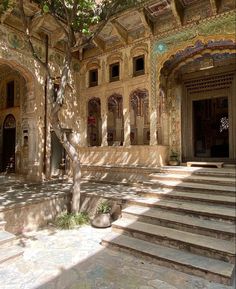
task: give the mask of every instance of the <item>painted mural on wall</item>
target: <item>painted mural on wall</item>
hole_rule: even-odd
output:
[[[153,55],[161,55],[167,53],[173,46],[178,47],[182,45],[183,43],[195,38],[202,36],[219,35],[225,36],[230,35],[234,35],[235,31],[236,21],[235,12],[227,15],[221,18],[210,19],[209,21],[204,21],[197,25],[195,25],[189,28],[183,28],[178,32],[170,35],[161,39],[157,39],[153,44]]]

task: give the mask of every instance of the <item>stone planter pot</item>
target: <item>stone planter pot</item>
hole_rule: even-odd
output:
[[[102,213],[104,214],[99,214],[95,216],[91,223],[92,225],[93,226],[99,228],[106,228],[111,226],[111,221],[112,221],[110,213]]]
[[[169,165],[174,166],[178,166],[179,165],[179,161],[175,160],[169,160]]]

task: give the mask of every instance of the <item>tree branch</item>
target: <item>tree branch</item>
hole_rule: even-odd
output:
[[[22,19],[26,35],[29,45],[30,48],[32,52],[34,58],[46,69],[48,73],[50,73],[47,66],[46,62],[42,61],[41,59],[36,52],[34,47],[32,41],[30,33],[29,25],[27,17],[25,13],[24,7],[23,0],[19,0],[19,5]]]

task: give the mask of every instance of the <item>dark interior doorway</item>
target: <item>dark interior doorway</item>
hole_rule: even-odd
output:
[[[217,97],[219,98],[214,98],[198,100],[193,101],[193,118],[194,140],[194,156],[204,158],[229,158],[229,130],[228,107],[228,97]]]
[[[3,129],[3,146],[2,163],[3,163],[2,167],[2,171],[15,172],[15,155],[16,135],[16,124],[15,119],[13,115],[8,115],[5,120],[4,122]]]
[[[54,176],[58,176],[65,173],[66,165],[66,154],[65,150],[62,145],[60,141],[56,135],[55,132],[52,132],[51,135],[51,175]]]

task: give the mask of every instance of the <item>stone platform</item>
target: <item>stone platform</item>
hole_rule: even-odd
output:
[[[148,261],[131,255],[124,252],[117,252],[101,246],[99,241],[112,229],[93,229],[89,225],[76,230],[59,231],[52,227],[36,232],[26,233],[19,237],[19,243],[22,247],[24,251],[23,257],[13,261],[0,265],[0,289],[98,289],[206,289],[233,289],[233,287],[213,283],[206,280],[153,264]]]
[[[195,275],[201,278],[205,278],[213,283],[221,283],[220,288],[227,288],[224,284],[232,285],[235,254],[234,244],[235,232],[234,222],[235,218],[235,169],[221,169],[174,167],[165,167],[157,169],[137,168],[123,168],[130,171],[129,177],[123,180],[112,178],[112,176],[123,177],[115,172],[118,168],[112,166],[109,170],[105,168],[94,175],[92,182],[86,174],[81,186],[82,204],[82,210],[89,211],[92,215],[100,199],[109,199],[122,213],[122,218],[113,224],[113,231],[110,235],[103,238],[103,244],[120,250],[124,249],[125,253],[135,252],[136,257],[166,267],[165,270],[178,270],[184,273]],[[12,210],[11,220],[13,224],[19,220],[23,225],[21,233],[31,229],[27,222],[33,220],[37,225],[41,217],[45,224],[64,207],[58,206],[58,199],[65,207],[68,201],[71,185],[70,181],[60,180],[39,184],[24,183],[24,180],[16,184],[11,178],[7,181],[2,179],[2,205],[1,209],[6,219],[8,212]],[[25,210],[25,214],[16,214],[18,208]],[[34,206],[39,208],[38,213],[34,211]],[[36,218],[28,218],[29,213]],[[145,250],[153,247],[152,252]],[[102,174],[107,178],[101,178]],[[148,284],[147,288],[153,288]],[[138,174],[134,171],[138,169]]]

